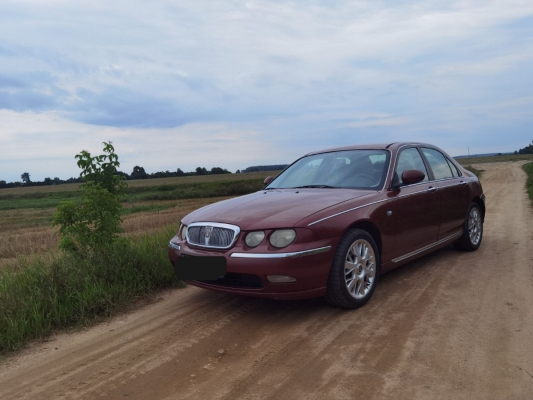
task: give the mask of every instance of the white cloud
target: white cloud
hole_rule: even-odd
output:
[[[194,1],[190,2],[125,0],[119,1],[0,1],[0,110],[0,179],[18,176],[30,159],[47,159],[48,175],[63,175],[67,161],[82,148],[99,148],[99,142],[115,137],[128,162],[140,164],[151,171],[175,165],[169,147],[160,147],[169,137],[179,137],[181,166],[193,165],[201,159],[234,169],[265,162],[288,162],[310,149],[371,140],[436,140],[449,147],[463,148],[492,134],[494,147],[528,143],[531,122],[533,78],[529,72],[533,66],[533,3],[529,1],[436,1],[432,2],[316,1]],[[497,106],[522,99],[515,109]],[[236,144],[243,149],[231,151]]]

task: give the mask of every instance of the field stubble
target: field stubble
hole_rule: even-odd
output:
[[[56,251],[59,237],[58,229],[50,226],[55,207],[47,209],[28,209],[6,210],[0,211],[0,268],[16,264],[19,256],[44,256],[48,253]],[[135,203],[135,207],[148,206],[175,205],[173,207],[159,211],[143,212],[124,216],[122,226],[126,235],[137,235],[152,232],[171,225],[175,225],[177,229],[180,222],[183,217],[196,209],[215,202],[229,198],[227,197],[214,197],[212,198],[188,199],[173,201],[160,201]]]

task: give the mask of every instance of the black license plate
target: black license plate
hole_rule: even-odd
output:
[[[227,261],[225,257],[221,256],[187,256],[183,257],[178,257],[174,264],[175,273],[177,278],[181,280],[215,280],[226,274],[227,268]]]

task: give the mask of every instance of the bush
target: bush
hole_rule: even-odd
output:
[[[127,185],[123,177],[115,174],[120,163],[111,143],[104,142],[104,154],[93,157],[85,150],[75,156],[78,160],[77,164],[82,170],[80,177],[87,182],[81,186],[82,194],[82,203],[78,204],[74,202],[63,202],[59,204],[58,209],[54,216],[53,225],[59,225],[61,237],[59,247],[65,250],[76,251],[102,251],[105,245],[113,242],[121,231],[121,222],[122,206],[119,199],[123,195]]]
[[[484,170],[481,170],[477,169],[470,165],[466,165],[468,166],[464,166],[465,169],[475,174],[478,178],[478,179],[482,177],[481,176]]]

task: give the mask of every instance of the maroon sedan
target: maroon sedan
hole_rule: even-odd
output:
[[[474,251],[481,245],[485,212],[485,198],[478,178],[437,147],[419,143],[394,143],[343,147],[310,153],[294,162],[276,177],[265,178],[265,188],[259,192],[209,205],[191,213],[184,218],[177,234],[170,242],[169,257],[173,265],[186,256],[216,256],[225,263],[226,273],[213,279],[187,280],[190,284],[204,288],[231,293],[279,299],[298,299],[324,296],[330,302],[341,307],[356,308],[366,303],[374,292],[379,276],[403,264],[450,244],[461,250]]]

